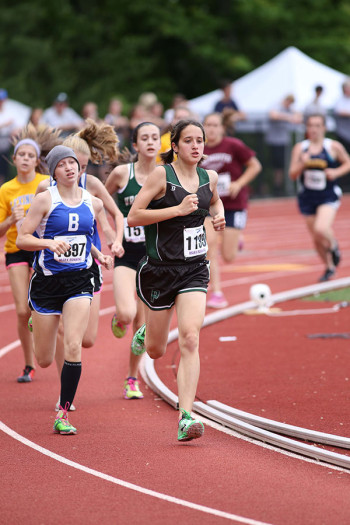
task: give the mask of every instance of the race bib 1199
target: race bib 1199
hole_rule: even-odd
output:
[[[184,228],[184,254],[185,258],[187,258],[206,254],[208,249],[206,240],[206,236],[205,231],[203,225],[195,228]]]

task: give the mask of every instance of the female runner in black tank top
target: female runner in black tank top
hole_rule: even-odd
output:
[[[172,314],[175,306],[177,313],[180,352],[181,354],[177,378],[180,415],[178,431],[178,441],[185,441],[199,437],[203,434],[204,428],[201,422],[190,417],[199,377],[199,333],[204,319],[207,287],[209,279],[207,261],[205,260],[206,248],[205,230],[203,225],[205,216],[210,213],[215,231],[219,231],[225,229],[224,209],[217,191],[217,173],[213,171],[206,172],[197,167],[203,156],[205,134],[202,125],[196,121],[187,120],[176,124],[171,135],[172,150],[163,156],[164,160],[171,163],[170,167],[157,167],[147,180],[137,196],[128,216],[129,226],[142,225],[146,226],[146,243],[147,255],[139,264],[137,279],[138,294],[146,305],[146,324],[137,331],[133,339],[132,350],[136,353],[140,353],[146,349],[151,358],[157,359],[165,353]],[[173,162],[173,153],[177,153],[177,160]],[[176,202],[175,194],[179,195],[180,202]],[[171,194],[175,195],[171,204]]]

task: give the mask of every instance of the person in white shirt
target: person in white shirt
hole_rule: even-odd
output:
[[[54,101],[52,106],[44,111],[41,122],[53,128],[62,130],[62,136],[66,136],[81,129],[84,125],[84,121],[68,104],[68,97],[66,93],[59,93]]]

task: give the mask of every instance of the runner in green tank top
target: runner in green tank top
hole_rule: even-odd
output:
[[[136,283],[135,279],[137,266],[139,262],[146,253],[144,227],[136,225],[132,227],[127,224],[126,217],[137,195],[150,174],[156,168],[156,158],[160,145],[160,132],[157,126],[147,121],[138,125],[133,132],[133,147],[137,153],[134,159],[128,152],[125,159],[121,159],[128,163],[119,165],[111,172],[106,181],[106,187],[110,194],[114,194],[119,208],[124,216],[124,234],[123,247],[125,251],[124,256],[120,258],[115,257],[113,283],[116,312],[112,320],[112,329],[115,336],[119,338],[125,335],[129,324],[133,323],[133,333],[144,323],[144,309],[141,301],[136,296]],[[139,388],[139,383],[137,379],[140,357],[130,352],[129,367],[127,376],[124,383],[124,399],[142,399],[143,395]]]
[[[146,240],[147,254],[139,265],[137,275],[137,287],[138,295],[146,305],[146,323],[135,334],[132,344],[132,350],[136,355],[146,351],[154,360],[165,354],[172,313],[176,307],[179,334],[180,360],[177,377],[179,409],[178,441],[186,441],[200,437],[204,431],[203,422],[192,418],[191,413],[199,376],[199,333],[204,319],[209,272],[206,256],[207,247],[204,223],[205,216],[210,213],[214,229],[219,232],[225,228],[224,209],[217,191],[217,172],[203,170],[197,166],[203,157],[205,134],[202,126],[198,121],[184,120],[176,124],[171,135],[171,151],[163,155],[163,160],[171,165],[157,167],[149,177],[137,196],[128,216],[128,226],[142,225],[146,226]],[[177,153],[177,160],[173,162],[173,153]]]

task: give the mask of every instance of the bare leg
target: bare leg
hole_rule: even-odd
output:
[[[145,307],[141,300],[138,298],[136,299],[137,307],[137,312],[135,317],[133,321],[133,333],[144,324],[145,320],[145,313],[144,311]],[[133,377],[138,378],[139,365],[143,355],[136,355],[130,350],[128,377]]]
[[[84,334],[82,346],[85,348],[89,348],[94,345],[97,337],[99,321],[99,314],[101,298],[101,293],[95,293],[92,300],[90,310],[88,325],[85,334]]]
[[[179,334],[179,343],[181,355],[177,377],[179,403],[179,407],[191,412],[196,393],[199,376],[200,367],[199,354],[199,334],[204,319],[205,311],[206,295],[201,292],[187,292],[189,293],[179,294],[176,299],[176,308],[178,320]]]
[[[327,268],[334,269],[331,256],[330,251],[335,245],[335,239],[332,227],[337,211],[328,205],[323,205],[318,207],[316,215],[306,217],[306,223],[310,232],[316,249],[322,261],[326,266]]]
[[[27,264],[23,265],[14,265],[8,268],[8,273],[12,292],[15,304],[17,317],[17,329],[24,356],[25,365],[35,368],[33,348],[33,338],[28,328],[28,321],[31,314],[28,304],[28,287],[31,271]]]
[[[54,359],[56,350],[56,341],[60,315],[43,315],[33,310],[32,315],[34,346],[35,356],[39,366],[43,368],[50,366]]]
[[[227,227],[224,231],[222,237],[222,242],[221,251],[223,259],[227,263],[234,261],[237,255],[238,251],[239,242],[241,233],[241,230],[231,227]]]
[[[221,292],[220,272],[218,259],[219,257],[219,237],[218,233],[214,231],[213,227],[210,220],[206,218],[205,224],[207,240],[208,248],[207,258],[209,259],[210,263],[210,287],[212,292],[216,293]]]

